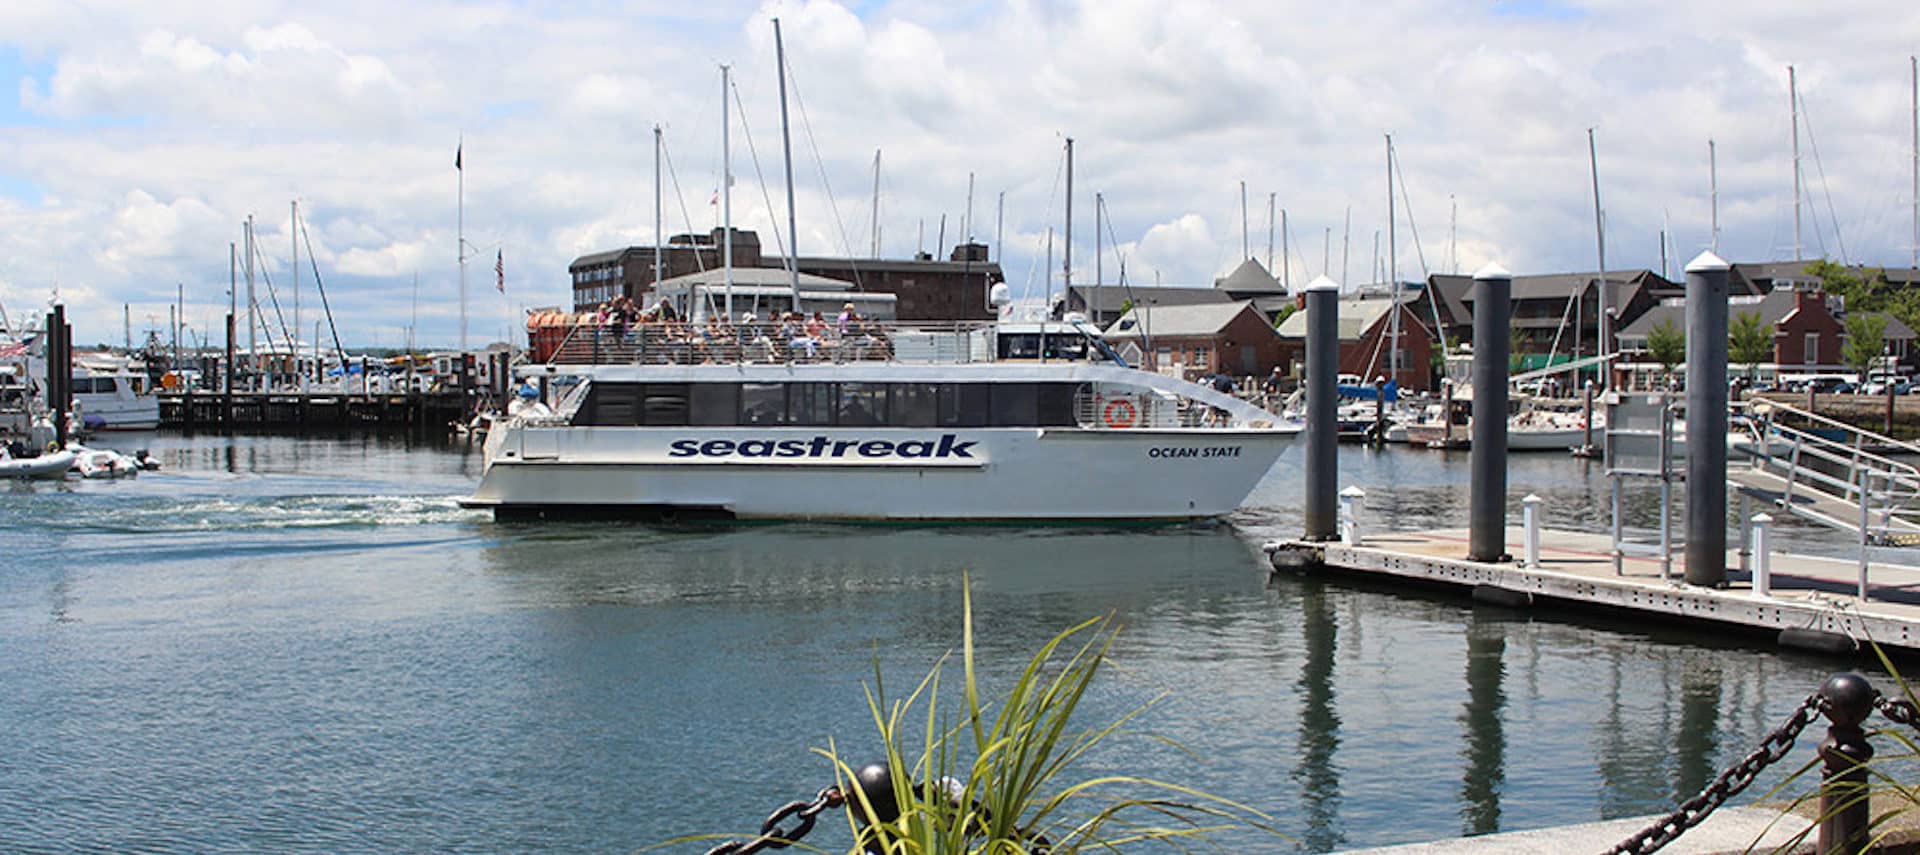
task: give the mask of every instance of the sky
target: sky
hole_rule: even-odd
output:
[[[299,338],[310,343],[320,312],[316,267],[340,338],[351,347],[452,346],[461,337],[458,237],[465,222],[469,344],[502,339],[530,308],[570,304],[567,263],[580,254],[654,242],[654,126],[666,140],[665,233],[708,230],[720,223],[722,64],[732,67],[733,220],[776,252],[787,243],[773,22],[780,18],[787,59],[799,252],[808,255],[869,255],[874,238],[874,157],[880,151],[878,229],[884,257],[946,252],[965,232],[992,246],[1017,297],[1033,300],[1060,286],[1065,258],[1065,139],[1074,139],[1072,281],[1095,277],[1095,193],[1105,201],[1097,267],[1104,282],[1204,285],[1250,256],[1282,266],[1295,287],[1322,273],[1349,284],[1375,281],[1389,262],[1403,281],[1495,262],[1519,274],[1597,269],[1591,128],[1610,268],[1661,268],[1663,242],[1671,277],[1713,243],[1711,185],[1718,185],[1719,255],[1736,262],[1794,257],[1793,135],[1787,69],[1794,66],[1801,100],[1801,256],[1898,267],[1913,263],[1912,56],[1920,50],[1920,4],[1874,1],[1708,3],[1691,0],[1547,0],[1322,2],[833,0],[518,3],[262,2],[231,4],[23,0],[0,5],[0,302],[14,325],[62,300],[83,346],[168,327],[168,308],[182,291],[188,336],[218,339],[229,299],[230,248],[252,216],[261,272],[254,289],[276,336],[294,325],[291,202],[300,205]],[[1387,135],[1399,163],[1389,232]]]

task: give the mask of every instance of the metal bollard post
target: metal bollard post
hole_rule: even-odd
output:
[[[1474,274],[1473,417],[1470,430],[1470,523],[1468,560],[1479,562],[1499,562],[1511,559],[1506,553],[1507,450],[1509,347],[1511,304],[1511,273],[1491,262]]]
[[[1358,514],[1364,503],[1365,491],[1356,486],[1350,486],[1339,493],[1341,513],[1341,541],[1345,546],[1361,546],[1361,535]]]
[[[1768,530],[1773,519],[1769,514],[1762,513],[1753,517],[1751,521],[1752,542],[1755,559],[1752,580],[1753,590],[1756,595],[1764,597],[1770,596],[1771,549],[1770,551]]]
[[[1867,764],[1875,754],[1861,725],[1873,709],[1875,691],[1864,677],[1855,673],[1842,673],[1831,676],[1819,691],[1825,702],[1822,713],[1830,722],[1828,734],[1818,748],[1823,765],[1817,850],[1822,855],[1863,852],[1868,840],[1870,814]]]
[[[1305,298],[1308,330],[1306,358],[1305,403],[1307,414],[1304,448],[1305,487],[1304,541],[1328,541],[1336,537],[1337,437],[1336,383],[1339,356],[1338,343],[1338,286],[1323,275],[1307,286]]]
[[[1538,569],[1540,565],[1540,545],[1541,539],[1539,507],[1542,501],[1538,494],[1530,494],[1522,499],[1523,511],[1523,529],[1524,565],[1529,569]]]

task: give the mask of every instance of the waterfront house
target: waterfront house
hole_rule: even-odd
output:
[[[1559,361],[1571,354],[1577,341],[1582,354],[1594,355],[1599,336],[1599,274],[1592,272],[1514,276],[1511,288],[1511,328],[1514,332],[1510,345],[1526,369],[1544,367],[1551,356]],[[1434,274],[1416,300],[1412,311],[1431,326],[1436,315],[1449,344],[1472,341],[1473,279],[1469,275]],[[1607,294],[1615,321],[1612,325],[1616,346],[1622,330],[1666,297],[1681,296],[1683,288],[1648,269],[1609,270],[1606,275]]]
[[[1262,376],[1281,363],[1282,344],[1269,322],[1251,300],[1233,302],[1170,306],[1133,307],[1103,333],[1112,345],[1124,351],[1133,346],[1145,355],[1144,368],[1191,379],[1221,371],[1235,377]]]
[[[1740,314],[1755,313],[1773,329],[1773,366],[1800,371],[1841,371],[1845,329],[1837,314],[1839,302],[1813,287],[1800,287],[1779,281],[1775,290],[1763,296],[1741,295],[1730,297],[1729,321]],[[1650,309],[1618,333],[1619,348],[1627,360],[1646,361],[1648,335],[1655,326],[1666,321],[1684,333],[1686,326],[1685,299],[1673,296]],[[1910,343],[1913,333],[1902,323],[1896,331],[1893,321],[1889,323],[1889,339],[1897,335]]]
[[[1356,375],[1368,380],[1389,375],[1393,311],[1400,312],[1400,357],[1399,388],[1409,391],[1429,391],[1434,388],[1432,360],[1437,341],[1430,325],[1416,314],[1417,295],[1408,292],[1396,302],[1387,296],[1340,300],[1338,305],[1339,373]],[[1307,310],[1303,308],[1288,316],[1277,328],[1281,349],[1281,366],[1293,376],[1299,377],[1304,365],[1307,329]]]

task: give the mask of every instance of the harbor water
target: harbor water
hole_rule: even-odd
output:
[[[1157,697],[1152,708],[1069,777],[1132,773],[1189,785],[1267,812],[1284,839],[1244,830],[1224,838],[1237,851],[1327,851],[1666,812],[1752,748],[1841,662],[1729,646],[1718,636],[1636,624],[1539,616],[1317,579],[1268,578],[1259,543],[1300,533],[1299,450],[1291,450],[1228,524],[1137,529],[782,525],[666,529],[626,523],[500,524],[454,503],[478,481],[478,448],[377,439],[147,435],[105,442],[152,449],[165,470],[127,481],[13,485],[0,505],[0,849],[9,852],[631,852],[684,834],[752,832],[771,809],[831,784],[828,745],[856,764],[880,757],[865,691],[878,675],[899,695],[960,644],[963,591],[971,584],[983,682],[1002,687],[1051,635],[1086,618],[1113,614],[1121,628],[1111,662],[1082,711],[1097,726]],[[1465,525],[1466,455],[1342,447],[1340,482],[1367,488],[1368,525],[1409,528]],[[1603,530],[1609,487],[1598,464],[1547,454],[1513,457],[1512,495],[1541,494],[1549,526]],[[837,851],[849,843],[844,821],[830,813],[806,842]],[[1792,757],[1741,798],[1750,801],[1812,755],[1817,726]],[[1818,533],[1782,523],[1789,545],[1818,544]]]

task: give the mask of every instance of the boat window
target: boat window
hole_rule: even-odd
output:
[[[638,423],[641,385],[629,383],[595,382],[588,389],[588,398],[577,412],[573,423],[577,425],[633,425]]]
[[[740,383],[698,383],[691,386],[688,424],[702,426],[732,426],[739,423],[740,403]]]
[[[779,425],[787,423],[787,385],[780,383],[747,383],[741,385],[741,412],[740,425]]]
[[[689,424],[689,384],[645,384],[641,403],[641,420],[639,424],[650,426],[684,426]]]
[[[951,384],[903,383],[893,385],[891,395],[891,424],[904,427],[931,427],[940,424],[940,400],[943,389],[951,396],[954,388]]]
[[[1070,426],[1078,424],[1074,411],[1076,386],[1058,383],[1039,384],[1036,426]]]
[[[1022,383],[991,383],[990,425],[995,426],[1032,426],[1038,424],[1038,390],[1036,384]]]
[[[888,424],[888,386],[882,383],[844,383],[839,385],[836,420],[836,425],[852,427],[882,426]]]
[[[789,393],[789,423],[795,425],[818,426],[830,426],[833,422],[833,383],[797,383],[790,386]]]
[[[959,384],[952,402],[942,401],[942,425],[957,427],[981,427],[990,424],[990,388],[988,384]],[[950,402],[953,409],[947,409]]]

